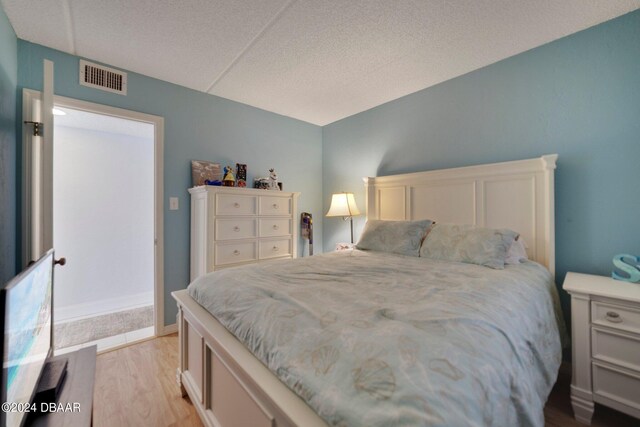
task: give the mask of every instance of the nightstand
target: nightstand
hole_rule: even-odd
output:
[[[610,407],[640,419],[640,285],[600,276],[572,273],[568,273],[562,286],[571,296],[572,338],[572,373],[571,400],[576,420],[590,425],[594,409],[594,402]]]

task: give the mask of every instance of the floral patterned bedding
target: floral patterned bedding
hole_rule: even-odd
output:
[[[331,426],[377,426],[406,425],[439,426],[544,426],[543,407],[556,378],[561,359],[560,331],[564,333],[557,292],[550,273],[532,261],[498,270],[475,265],[356,250],[223,270],[199,278],[189,286],[189,294],[210,312],[283,382],[310,405]]]

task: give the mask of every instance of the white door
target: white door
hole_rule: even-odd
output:
[[[22,263],[24,268],[31,260],[36,260],[48,250],[53,247],[53,111],[54,63],[49,60],[43,60],[44,75],[42,96],[37,98],[25,91],[23,95],[23,117],[24,121],[23,130],[23,176],[24,194],[22,207],[25,220],[23,225],[22,256]]]
[[[39,126],[39,136],[34,136],[34,123],[25,123],[23,129],[23,181],[22,214],[23,221],[22,232],[22,262],[24,267],[54,245],[54,218],[53,199],[54,191],[53,108],[54,104],[64,107],[154,124],[154,178],[153,183],[154,205],[154,277],[155,335],[173,332],[174,328],[166,329],[164,325],[164,296],[163,275],[164,271],[163,230],[163,149],[164,119],[161,117],[53,95],[53,63],[45,60],[45,79],[43,93],[29,89],[23,89],[23,118],[25,122],[37,122]],[[64,252],[57,252],[57,257],[64,256]]]
[[[72,323],[102,315],[113,322],[108,333],[114,343],[124,344],[122,334],[138,329],[149,329],[154,300],[154,175],[154,124],[70,108],[56,102],[55,107],[63,114],[55,116],[54,167],[54,247],[70,259],[68,265],[56,274],[56,294],[54,308],[57,322]],[[91,342],[86,333],[78,334],[75,327],[61,329],[59,345],[73,346],[81,335]],[[95,339],[106,338],[107,331],[100,327],[100,334]]]

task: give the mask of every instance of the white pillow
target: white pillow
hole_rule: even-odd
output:
[[[505,264],[517,265],[524,261],[528,260],[526,249],[528,247],[523,237],[521,236],[512,243],[507,253],[507,256],[505,260]]]
[[[420,249],[420,257],[432,259],[468,263],[480,265],[495,269],[504,269],[505,260],[508,250],[512,243],[518,236],[516,232],[506,229],[495,229],[479,227],[472,225],[446,224],[435,224],[427,235]]]
[[[410,256],[418,257],[421,244],[429,228],[434,223],[430,220],[408,221],[397,221],[369,220],[366,224],[364,231],[356,246],[357,249],[364,250],[370,250],[394,253]]]

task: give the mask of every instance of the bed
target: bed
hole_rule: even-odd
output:
[[[184,394],[188,394],[204,423],[209,426],[420,425],[543,425],[542,408],[556,377],[560,359],[559,317],[554,282],[553,172],[557,155],[530,160],[365,179],[367,219],[398,220],[434,219],[439,222],[462,223],[517,230],[529,244],[528,257],[534,261],[494,271],[481,266],[374,252],[349,251],[296,260],[226,270],[196,279],[187,290],[173,293],[179,307],[180,365],[176,376]]]

